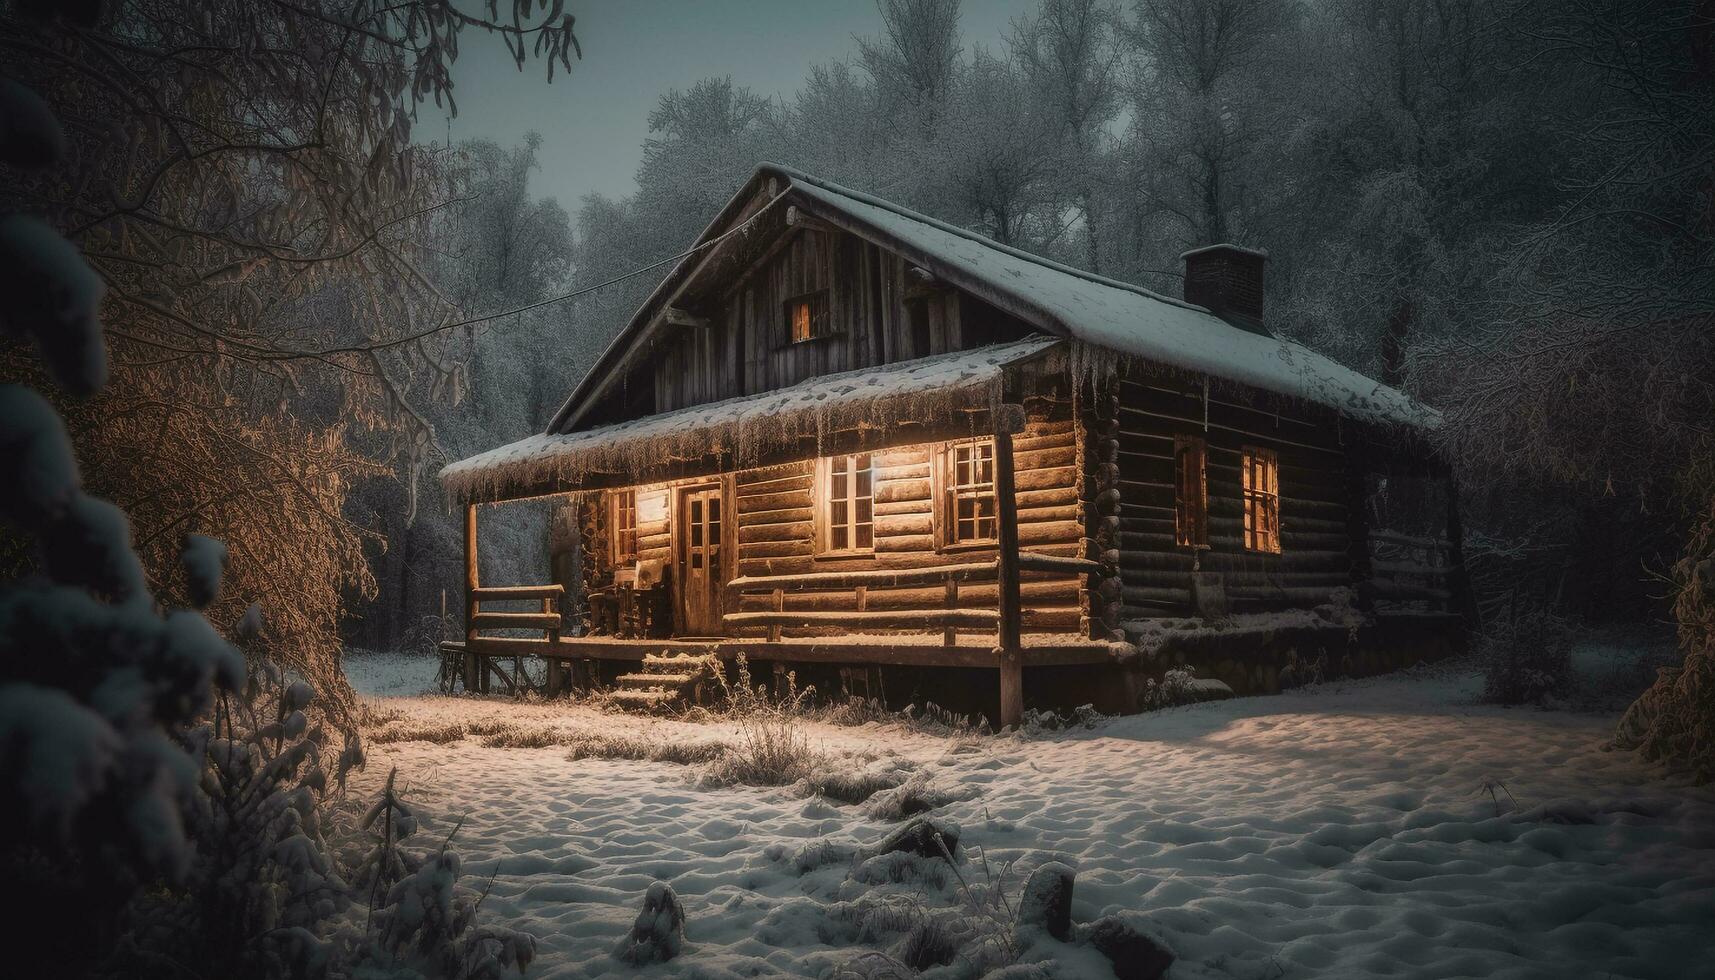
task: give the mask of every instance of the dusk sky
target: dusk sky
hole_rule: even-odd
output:
[[[499,40],[472,34],[464,38],[455,74],[458,115],[449,125],[453,141],[484,138],[510,145],[534,128],[543,135],[542,170],[536,177],[537,194],[555,197],[571,212],[582,195],[594,192],[616,197],[632,193],[649,114],[661,94],[711,76],[731,76],[734,83],[770,97],[790,97],[812,64],[856,57],[856,37],[879,36],[882,20],[869,0],[812,3],[801,0],[603,0],[569,3],[584,54],[569,76],[557,72],[552,85],[546,84],[544,63],[532,60],[519,72]],[[966,0],[960,25],[965,44],[997,48],[1013,19],[1035,7],[1035,0]],[[425,113],[418,132],[425,141],[445,139],[447,125]]]

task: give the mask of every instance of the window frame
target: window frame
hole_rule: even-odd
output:
[[[994,440],[991,435],[946,443],[939,454],[940,466],[937,476],[939,501],[937,511],[940,517],[939,545],[942,550],[972,549],[998,546],[999,509],[994,480]],[[987,519],[993,531],[992,535],[967,538],[960,538],[958,507],[961,496],[973,496],[979,501],[978,512],[973,518],[976,527],[980,529],[985,518],[981,512],[980,502],[985,496],[989,504]],[[989,478],[986,482],[960,483],[958,454],[961,449],[981,449],[986,447]],[[962,493],[967,487],[976,489]]]
[[[1200,437],[1182,435],[1174,437],[1174,530],[1176,547],[1197,550],[1209,550],[1209,519],[1207,469],[1207,442]],[[1193,464],[1195,472],[1190,471]]]
[[[788,346],[816,341],[833,335],[831,328],[831,305],[830,292],[826,287],[794,295],[785,299],[782,304],[785,325],[784,334]],[[808,306],[806,322],[807,334],[801,337],[797,335],[797,311],[800,306]]]
[[[639,560],[638,541],[638,511],[637,492],[635,488],[614,489],[608,492],[609,559],[611,567],[617,569],[634,565]],[[630,521],[628,527],[622,520],[628,516]],[[628,541],[629,552],[625,549]]]
[[[876,469],[874,453],[851,453],[818,457],[816,463],[816,503],[814,511],[815,557],[822,558],[875,557],[875,511]],[[848,538],[846,547],[833,547],[833,533],[836,526],[833,516],[835,499],[833,493],[835,463],[842,460],[848,463],[845,495],[842,501],[847,506],[847,519],[844,523]],[[857,494],[857,462],[860,458],[868,460],[869,492],[866,496]],[[870,542],[868,546],[857,546],[857,530],[866,522],[870,527]],[[861,502],[868,504],[868,521],[859,520]]]
[[[1279,476],[1279,460],[1276,451],[1247,445],[1240,450],[1241,481],[1242,542],[1246,551],[1267,554],[1282,553],[1281,538]],[[1258,517],[1265,517],[1271,526],[1263,528]]]

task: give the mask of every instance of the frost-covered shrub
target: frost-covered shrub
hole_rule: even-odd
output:
[[[1639,750],[1645,758],[1662,761],[1686,770],[1699,782],[1715,781],[1715,497],[1711,498],[1672,574],[1676,592],[1674,609],[1683,659],[1679,665],[1660,668],[1654,684],[1628,709],[1617,727],[1614,743],[1619,748]]]
[[[417,820],[413,810],[401,800],[395,789],[397,773],[395,769],[390,772],[381,794],[365,813],[359,827],[373,835],[373,846],[359,862],[353,876],[353,886],[358,892],[369,896],[369,905],[373,909],[398,881],[419,869],[420,863],[403,848],[403,841],[417,831]]]
[[[1564,694],[1572,681],[1570,653],[1574,634],[1571,623],[1546,611],[1537,610],[1506,617],[1488,626],[1479,642],[1479,654],[1484,664],[1485,700],[1503,704],[1541,703],[1549,697]]]
[[[324,725],[311,723],[309,712],[317,694],[306,682],[291,680],[270,664],[255,660],[240,693],[222,696],[210,722],[189,733],[188,742],[202,748],[201,790],[188,825],[196,845],[191,868],[182,883],[152,892],[131,911],[135,939],[120,950],[120,960],[130,972],[148,972],[153,959],[166,949],[219,975],[324,975],[339,954],[327,922],[349,905],[349,889],[337,870],[325,837],[324,803],[364,759],[355,735],[347,737],[342,751],[333,759],[333,779],[324,767],[331,737]]]
[[[368,905],[367,933],[345,953],[359,975],[417,976],[455,980],[496,980],[510,972],[523,973],[536,954],[534,936],[501,927],[477,925],[476,917],[486,890],[477,894],[459,884],[463,869],[459,856],[448,849],[452,833],[431,852],[415,853],[405,843],[419,833],[418,817],[396,788],[397,770],[391,771],[381,793],[364,813],[357,827],[371,837],[370,845],[353,872],[352,892]]]
[[[813,687],[797,688],[795,673],[786,674],[786,690],[771,696],[763,686],[753,684],[746,660],[741,654],[736,663],[736,680],[730,683],[717,671],[721,693],[719,710],[739,725],[739,737],[735,746],[712,766],[703,779],[706,785],[748,784],[762,786],[787,786],[810,777],[824,754],[811,747],[801,724],[814,691]]]
[[[0,385],[0,446],[12,470],[0,496],[0,520],[37,547],[36,573],[8,583],[0,594],[0,872],[18,895],[29,895],[10,924],[38,941],[16,951],[23,961],[11,964],[30,974],[34,955],[51,956],[54,972],[76,971],[76,964],[101,957],[117,938],[110,930],[124,905],[148,883],[183,881],[193,868],[194,848],[186,829],[197,807],[200,746],[185,738],[191,725],[210,710],[216,685],[232,689],[242,682],[242,659],[195,610],[157,610],[129,539],[128,523],[118,508],[83,494],[67,432],[50,405],[28,388]],[[105,360],[80,347],[57,364],[56,371],[78,377],[80,391],[100,386]],[[43,302],[71,302],[49,285]],[[10,308],[9,332],[29,309]]]
[[[1194,673],[1189,667],[1176,667],[1167,670],[1159,681],[1152,678],[1148,679],[1140,699],[1139,710],[1144,711],[1160,710],[1192,703],[1197,699],[1193,690]]]
[[[352,975],[379,950],[433,977],[488,978],[529,964],[534,941],[506,930],[473,928],[475,903],[452,896],[458,857],[443,852],[425,869],[399,879],[400,864],[378,860],[372,879],[393,878],[374,941],[353,934],[335,918],[352,899],[324,837],[326,804],[364,759],[360,741],[350,734],[328,770],[333,737],[312,706],[317,691],[257,657],[247,661],[199,612],[218,596],[225,568],[225,544],[195,533],[182,536],[178,568],[191,609],[162,609],[132,547],[128,519],[119,508],[84,493],[65,424],[43,398],[20,385],[0,385],[0,454],[10,470],[0,485],[0,522],[34,551],[24,574],[0,586],[0,875],[15,898],[9,920],[8,970],[21,976],[121,975],[139,977]],[[77,394],[103,385],[107,360],[95,314],[101,285],[71,246],[37,221],[0,219],[0,282],[10,301],[0,315],[5,335],[34,338],[53,377]],[[252,604],[233,633],[253,645],[264,628],[260,608]]]
[[[1325,651],[1319,650],[1315,658],[1300,658],[1296,650],[1290,650],[1288,655],[1286,664],[1282,666],[1278,676],[1278,683],[1281,690],[1287,690],[1319,684],[1323,681],[1327,660]]]
[[[1076,729],[1091,730],[1106,722],[1108,718],[1090,704],[1083,704],[1065,715],[1053,710],[1027,709],[1024,713],[1019,729],[1020,733],[1027,736],[1038,736]]]
[[[384,906],[373,911],[377,933],[375,940],[380,962],[371,962],[368,972],[426,976],[451,980],[499,980],[509,974],[524,972],[536,954],[533,936],[503,927],[476,925],[476,916],[485,892],[476,896],[459,886],[463,866],[458,855],[443,848],[389,888]]]

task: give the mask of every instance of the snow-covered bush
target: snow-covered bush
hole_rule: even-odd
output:
[[[192,867],[181,884],[152,891],[132,909],[133,939],[120,949],[120,960],[130,971],[147,972],[154,957],[167,950],[218,975],[319,976],[327,971],[339,951],[329,935],[328,920],[349,905],[349,890],[336,869],[324,832],[324,802],[335,791],[322,761],[332,738],[323,724],[311,724],[309,712],[316,695],[308,683],[291,680],[260,658],[252,660],[241,692],[222,696],[210,722],[192,731],[186,741],[202,749],[201,788],[188,825],[195,843]],[[362,764],[362,750],[353,734],[335,759],[334,785],[343,786],[349,770]]]
[[[1160,680],[1148,679],[1140,699],[1139,710],[1144,711],[1160,710],[1191,703],[1197,699],[1193,691],[1194,672],[1188,666],[1169,668]]]
[[[1570,656],[1574,630],[1566,620],[1544,610],[1532,610],[1498,620],[1489,625],[1479,641],[1479,653],[1483,660],[1485,677],[1485,700],[1506,704],[1542,703],[1545,699],[1566,693],[1572,679]]]
[[[1024,713],[1019,729],[1020,734],[1035,737],[1077,729],[1094,729],[1109,720],[1091,704],[1083,704],[1064,714],[1053,710],[1027,709]]]
[[[499,980],[510,972],[523,973],[535,956],[535,937],[503,927],[477,925],[477,914],[487,891],[473,893],[459,884],[463,867],[458,853],[449,850],[450,836],[432,855],[410,855],[399,844],[416,832],[416,817],[396,794],[391,773],[382,795],[365,815],[363,826],[377,834],[376,845],[361,867],[370,894],[384,896],[381,902],[370,901],[370,920],[375,928],[357,958],[364,974],[442,978],[446,980]]]
[[[474,928],[476,904],[453,894],[458,858],[445,852],[401,879],[401,863],[377,861],[371,877],[391,881],[370,943],[333,924],[352,897],[324,838],[325,804],[364,757],[355,733],[334,759],[333,791],[325,761],[333,736],[312,707],[317,691],[255,655],[248,663],[200,612],[220,594],[227,550],[223,542],[195,533],[182,535],[178,568],[191,609],[162,609],[134,549],[125,512],[84,492],[65,424],[43,397],[19,385],[0,385],[0,454],[9,470],[0,487],[0,521],[15,541],[33,547],[23,573],[0,587],[0,873],[18,900],[9,913],[8,969],[24,977],[74,975],[304,977],[349,974],[381,950],[387,960],[438,977],[485,979],[530,962],[534,940],[508,930]],[[0,222],[0,255],[11,302],[1,314],[6,336],[34,339],[53,377],[75,394],[92,393],[105,384],[107,359],[96,314],[101,285],[74,248],[38,221],[9,217]],[[253,604],[234,627],[234,634],[256,647],[265,623]],[[402,824],[390,784],[383,802],[390,828]]]
[[[117,507],[84,494],[66,428],[47,401],[25,387],[0,385],[0,452],[10,469],[0,494],[0,521],[35,546],[33,573],[7,583],[0,595],[0,872],[23,901],[9,924],[34,940],[15,950],[13,966],[29,976],[68,973],[94,963],[111,948],[122,908],[148,884],[184,882],[195,866],[195,841],[186,828],[197,820],[201,745],[189,727],[213,708],[213,693],[242,684],[242,660],[196,610],[158,610],[131,544],[128,521]],[[105,382],[106,358],[94,312],[101,286],[73,248],[41,224],[11,217],[4,226],[9,278],[30,270],[29,297],[5,310],[5,333],[34,337],[55,377],[74,392],[91,393]]]

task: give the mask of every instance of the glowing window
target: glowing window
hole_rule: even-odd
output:
[[[1245,549],[1278,554],[1281,550],[1279,524],[1278,460],[1275,452],[1247,447],[1241,454],[1243,484],[1244,539]]]
[[[786,309],[790,342],[797,343],[827,335],[828,303],[826,290],[793,298],[786,303]]]
[[[821,458],[818,463],[823,491],[820,495],[820,549],[821,553],[872,552],[874,547],[873,524],[873,462],[870,453]]]
[[[994,448],[992,440],[985,439],[950,446],[947,458],[947,544],[957,544],[995,540],[997,536],[997,510],[994,486]]]
[[[1175,441],[1175,542],[1179,547],[1208,548],[1206,460],[1206,445],[1202,439],[1190,437],[1178,437]]]

